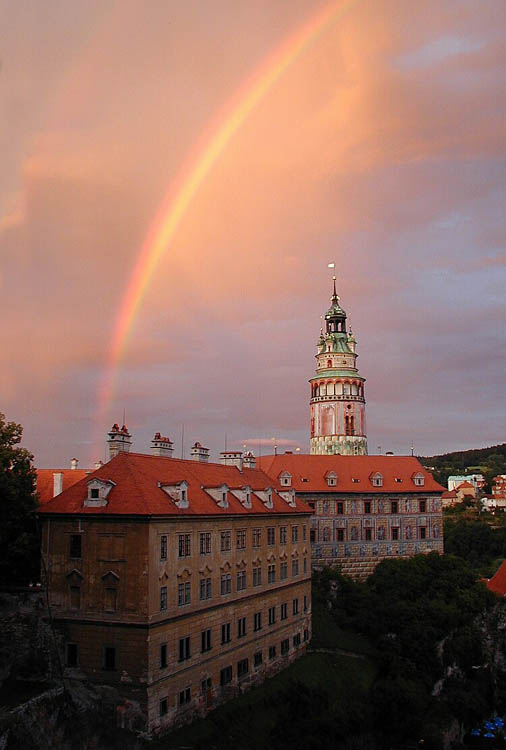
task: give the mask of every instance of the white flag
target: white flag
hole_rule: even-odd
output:
[[[335,268],[335,263],[333,262],[328,264],[328,268]]]

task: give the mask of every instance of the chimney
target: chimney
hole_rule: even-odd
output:
[[[53,498],[60,494],[63,490],[63,472],[53,472]]]
[[[173,444],[171,440],[166,436],[162,436],[160,432],[157,432],[151,442],[151,455],[158,456],[163,456],[168,458],[172,458],[173,448]]]
[[[249,468],[254,469],[256,465],[256,459],[254,455],[251,451],[246,451],[243,456],[243,467],[245,468]]]
[[[204,463],[208,463],[209,459],[210,450],[208,448],[204,447],[197,441],[191,448],[191,459],[195,461]]]
[[[79,460],[76,458],[72,458],[70,462],[70,466],[71,470],[75,470],[78,468],[78,464]]]
[[[109,446],[109,458],[111,459],[121,452],[129,452],[132,442],[131,436],[125,424],[121,428],[115,423],[109,432],[109,438],[107,442]]]
[[[241,451],[224,451],[220,453],[220,463],[223,465],[236,466],[239,470],[243,470],[242,469],[243,460]]]
[[[97,460],[94,465],[94,469],[96,470],[100,469],[103,465],[103,463],[101,460]]]

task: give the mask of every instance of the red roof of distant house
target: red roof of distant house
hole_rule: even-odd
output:
[[[273,491],[272,496],[273,507],[269,509],[255,492],[271,487],[282,492],[286,490],[260,470],[230,466],[132,453],[120,452],[107,463],[41,507],[39,512],[43,514],[142,515],[176,515],[180,516],[207,515],[223,516],[240,514],[246,515],[282,513],[286,514],[311,513],[311,508],[298,498],[294,507]],[[245,508],[232,492],[228,493],[229,508],[221,508],[204,488],[216,488],[226,484],[231,490],[251,486],[251,508]],[[107,504],[99,507],[84,506],[84,502],[88,495],[88,483],[93,477],[114,483],[107,496]],[[188,508],[179,508],[159,485],[174,486],[184,480],[187,484]]]
[[[468,488],[475,490],[474,485],[473,485],[468,481],[466,480],[464,481],[458,485],[456,489],[459,490],[464,488],[466,489],[470,489]]]
[[[256,464],[271,477],[277,477],[284,471],[288,471],[292,476],[291,486],[297,491],[314,492],[378,493],[443,492],[444,488],[434,480],[431,473],[424,468],[415,457],[375,455],[357,456],[286,454],[262,456]],[[337,484],[329,486],[326,477],[332,469],[337,475]],[[370,478],[377,473],[381,474],[383,478],[382,486],[373,485]],[[419,474],[424,476],[424,485],[416,485],[412,478]]]
[[[53,498],[54,490],[54,473],[60,473],[63,475],[62,486],[63,491],[75,484],[87,475],[87,470],[77,469],[37,469],[37,483],[36,487],[40,504],[43,505]]]
[[[506,595],[506,559],[497,571],[492,578],[486,581],[487,587],[492,591],[502,596]]]
[[[456,498],[457,497],[457,493],[456,490],[446,490],[442,495],[442,499]]]

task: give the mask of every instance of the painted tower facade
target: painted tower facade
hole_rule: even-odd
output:
[[[325,315],[325,329],[321,329],[317,345],[317,366],[315,376],[310,379],[311,390],[310,407],[310,454],[367,455],[367,444],[365,413],[364,378],[360,376],[356,364],[357,355],[355,351],[356,343],[351,328],[347,329],[346,314],[340,305],[340,299],[336,292],[334,276],[334,285],[330,308]]]

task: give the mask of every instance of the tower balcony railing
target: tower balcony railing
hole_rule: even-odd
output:
[[[309,403],[329,401],[336,401],[334,400],[343,401],[348,401],[365,402],[365,397],[361,395],[343,395],[342,394],[338,395],[312,396]]]

